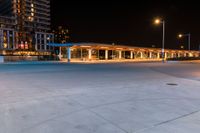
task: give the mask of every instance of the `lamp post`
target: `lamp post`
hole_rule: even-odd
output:
[[[160,19],[155,19],[155,24],[162,24],[162,29],[163,27],[162,33],[163,31],[162,35],[163,33],[162,40],[162,62],[164,63],[165,54],[164,54],[165,40],[165,21]]]
[[[188,49],[190,52],[190,46],[191,38],[191,34],[189,33],[187,34],[179,34],[178,37],[181,38],[184,36],[187,36],[188,38]]]

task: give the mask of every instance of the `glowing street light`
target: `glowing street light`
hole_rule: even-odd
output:
[[[160,24],[161,20],[160,22],[160,19],[155,19],[155,24]]]
[[[164,53],[165,39],[165,21],[160,19],[155,19],[154,23],[158,25],[158,24],[162,24],[163,30],[162,29],[163,34],[162,41],[162,61],[164,64],[164,57],[165,59],[164,55],[165,57]]]
[[[190,40],[191,34],[189,33],[187,34],[179,34],[178,37],[181,38],[185,36],[189,37],[188,38],[188,49],[190,52],[190,42],[191,38]]]
[[[181,34],[179,34],[178,37],[181,38],[184,36]]]

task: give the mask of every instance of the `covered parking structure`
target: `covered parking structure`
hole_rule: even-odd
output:
[[[59,57],[62,61],[63,60],[67,59],[69,61],[86,61],[115,60],[145,60],[143,59],[150,60],[160,60],[162,57],[161,48],[156,48],[138,47],[119,45],[114,45],[95,43],[68,43],[64,44],[50,43],[48,45],[60,48]],[[200,57],[199,51],[187,50],[179,50],[165,49],[164,57],[165,59],[169,58],[186,57]]]

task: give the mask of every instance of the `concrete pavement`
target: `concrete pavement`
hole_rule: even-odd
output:
[[[173,63],[169,62],[164,64],[160,63],[129,63],[95,64],[78,64],[56,63],[36,63],[6,64],[0,64],[0,133],[199,133],[200,129],[200,84],[199,80],[200,74],[199,70],[200,63]]]

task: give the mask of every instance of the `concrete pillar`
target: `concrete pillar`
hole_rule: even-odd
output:
[[[0,30],[0,49],[2,47],[3,41],[3,30]]]
[[[7,48],[10,48],[10,38],[9,31],[7,31]]]
[[[59,59],[61,60],[62,55],[61,51],[61,47],[59,47]]]
[[[165,58],[167,58],[167,52],[165,52]]]
[[[178,53],[178,57],[181,57],[181,55],[182,54]]]
[[[187,53],[184,53],[184,57],[188,56],[187,55]]]
[[[100,59],[99,54],[99,48],[98,51],[98,59]]]
[[[152,56],[152,52],[149,52],[149,57],[151,60]]]
[[[133,51],[131,51],[130,54],[130,59],[133,59]]]
[[[88,52],[88,59],[91,60],[92,58],[92,49],[89,49]]]
[[[116,56],[114,52],[114,50],[112,50],[112,59],[115,59],[116,57]]]
[[[119,59],[123,58],[122,57],[122,51],[119,51]]]
[[[108,50],[105,50],[105,59],[108,60]]]
[[[38,41],[37,34],[35,34],[35,49],[37,52],[38,48],[38,46],[37,48],[38,44]],[[17,46],[16,46],[17,48],[19,47]]]
[[[81,49],[81,61],[83,59],[82,48]]]
[[[143,52],[140,52],[140,58],[143,58]]]
[[[189,57],[193,57],[193,53],[189,53]]]
[[[12,39],[13,43],[13,49],[15,49],[15,35],[13,30],[12,34],[13,40]]]
[[[46,48],[47,44],[47,34],[45,34],[44,37],[44,50],[47,50],[47,46]]]
[[[160,53],[158,51],[157,56],[158,60],[160,57]]]
[[[174,53],[171,53],[171,58],[174,58]]]
[[[70,62],[71,58],[71,48],[69,47],[67,48],[68,58],[68,62]]]

